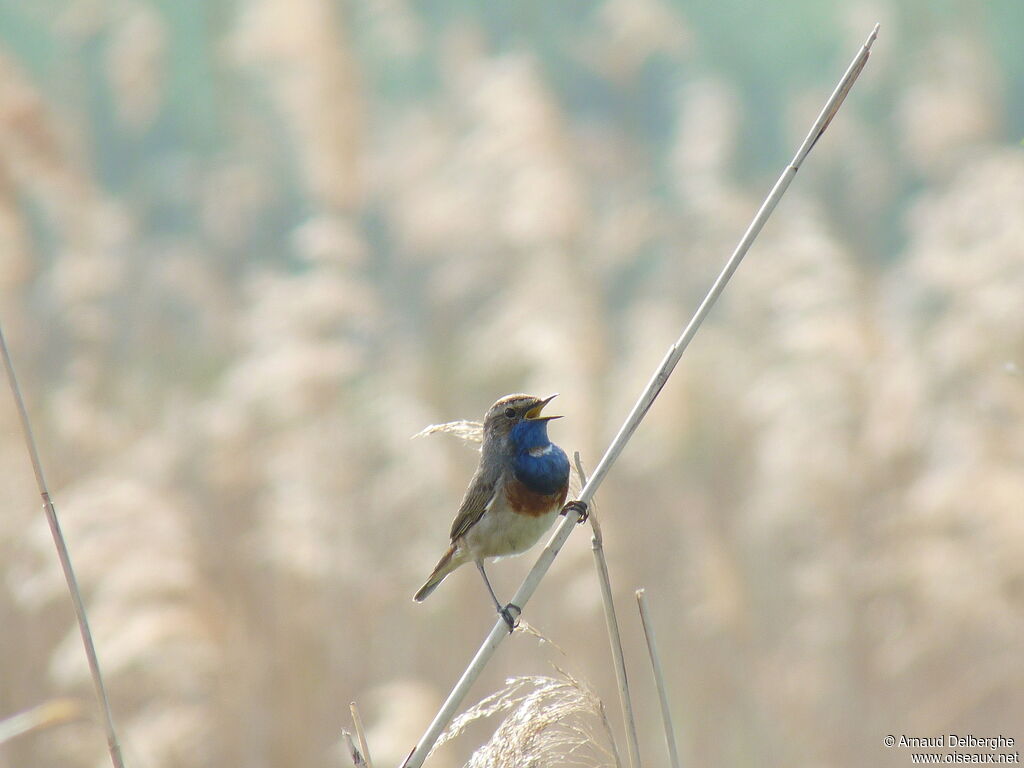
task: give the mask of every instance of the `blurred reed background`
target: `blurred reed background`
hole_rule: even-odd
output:
[[[657,625],[685,763],[728,767],[907,765],[907,751],[883,749],[884,734],[1002,733],[1024,741],[1024,128],[1024,3],[935,0],[752,3],[741,0],[412,1],[408,0],[0,0],[0,310],[86,597],[131,768],[340,766],[349,700],[359,701],[378,768],[404,757],[495,618],[476,573],[460,570],[422,607],[409,599],[438,556],[477,456],[450,436],[409,441],[427,423],[479,416],[508,391],[562,392],[552,437],[593,465],[875,20],[883,26],[869,66],[598,497],[647,759],[659,765],[665,750],[632,591],[645,585]],[[0,719],[67,695],[95,711],[83,654],[6,388],[0,398]],[[586,532],[576,532],[524,616],[568,654],[519,634],[507,643],[470,698],[483,699],[511,675],[549,672],[552,661],[595,688],[619,728],[614,682]],[[0,746],[2,768],[96,767],[107,762],[101,729],[86,719],[26,734]],[[434,756],[437,768],[460,765],[497,724],[476,725]],[[509,594],[533,560],[531,555],[492,568],[500,592]]]

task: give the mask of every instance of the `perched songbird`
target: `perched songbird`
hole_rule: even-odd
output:
[[[516,623],[511,611],[519,612],[518,607],[510,604],[504,607],[498,600],[484,570],[484,560],[522,553],[534,545],[557,517],[566,499],[570,469],[566,453],[548,439],[547,423],[559,416],[541,416],[542,410],[556,395],[543,399],[523,394],[513,394],[499,399],[489,410],[484,419],[482,453],[479,466],[469,485],[450,532],[451,545],[413,599],[421,603],[456,568],[471,561],[476,564],[499,613],[513,630]],[[575,510],[585,519],[585,506],[576,502]]]

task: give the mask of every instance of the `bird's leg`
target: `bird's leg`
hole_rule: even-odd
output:
[[[490,595],[498,611],[501,613],[502,607],[490,583],[485,571],[484,564],[482,559],[476,559],[475,563],[482,577]]]
[[[578,516],[578,523],[581,524],[586,522],[589,516],[589,511],[588,504],[580,500],[571,500],[564,505],[559,515],[565,515],[570,511],[576,512]]]
[[[509,627],[509,633],[513,632],[518,623],[518,618],[521,613],[521,608],[511,603],[503,607],[497,597],[490,583],[484,568],[483,559],[476,559],[475,563],[482,577],[490,595],[499,614]]]

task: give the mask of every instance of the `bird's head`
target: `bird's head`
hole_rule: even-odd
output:
[[[505,445],[514,431],[520,436],[534,439],[543,438],[543,443],[547,442],[546,428],[547,422],[561,416],[542,416],[542,409],[557,395],[554,394],[544,399],[524,394],[511,394],[500,399],[488,410],[484,420],[484,442],[493,441]]]

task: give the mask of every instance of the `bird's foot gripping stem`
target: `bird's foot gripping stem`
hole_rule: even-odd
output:
[[[578,515],[578,524],[586,523],[589,517],[589,511],[588,504],[580,500],[571,500],[564,505],[559,515],[565,515],[572,511]]]
[[[509,603],[503,608],[498,611],[499,614],[508,626],[510,634],[515,630],[519,623],[519,618],[522,612],[521,608],[513,603]]]

